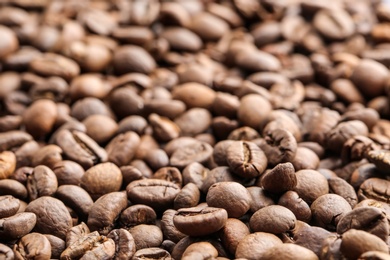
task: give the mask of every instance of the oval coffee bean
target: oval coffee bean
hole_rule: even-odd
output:
[[[37,233],[31,233],[22,237],[19,241],[14,247],[14,251],[16,259],[50,259],[51,255],[51,246],[49,241],[44,235]]]
[[[280,234],[292,230],[295,226],[296,222],[296,218],[294,214],[288,209],[282,206],[276,205],[271,205],[260,209],[253,214],[249,222],[251,230],[258,232],[266,232],[274,234]],[[271,218],[268,216],[274,216]]]
[[[5,238],[8,240],[18,239],[26,235],[33,229],[36,224],[36,220],[37,220],[36,216],[34,213],[26,212],[22,212],[9,217],[0,219],[0,237]]]
[[[202,236],[211,234],[221,229],[225,224],[227,220],[228,216],[226,210],[219,208],[207,207],[203,209],[195,207],[193,208],[179,209],[173,218],[173,222],[176,228],[181,232],[190,236]]]

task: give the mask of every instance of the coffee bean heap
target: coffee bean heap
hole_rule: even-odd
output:
[[[119,259],[214,259],[389,260],[390,204],[390,6],[378,0],[160,0],[1,0],[0,5],[0,259]]]

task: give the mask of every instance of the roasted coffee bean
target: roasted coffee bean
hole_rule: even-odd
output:
[[[387,172],[390,166],[389,155],[388,151],[384,150],[372,150],[367,153],[366,157],[369,161],[375,165],[377,169],[383,172]]]
[[[252,198],[246,188],[242,185],[238,183],[234,182],[220,182],[214,184],[209,188],[207,193],[206,200],[207,204],[211,207],[222,208],[226,210],[229,218],[239,218],[243,216],[250,208]]]
[[[240,122],[246,125],[257,130],[267,117],[269,113],[270,113],[272,109],[271,105],[268,100],[260,95],[256,94],[250,94],[241,98],[239,107],[237,111],[237,116]]]
[[[174,209],[176,209],[194,207],[199,204],[200,196],[200,191],[196,184],[189,182],[189,183],[185,185],[177,195],[174,200]]]
[[[163,234],[160,228],[155,225],[152,225],[140,224],[129,229],[129,231],[133,237],[134,239],[135,245],[137,250],[144,249],[142,248],[158,247],[160,246],[163,240]]]
[[[3,43],[0,49],[0,58],[2,59],[8,55],[14,52],[18,49],[19,45],[18,39],[13,31],[5,26],[1,25],[0,28],[0,34],[2,39],[4,39],[3,42]]]
[[[328,230],[332,231],[336,230],[338,223],[343,216],[352,210],[352,209],[348,202],[342,197],[336,194],[326,194],[319,197],[311,204],[312,218],[313,222],[318,226],[325,228]]]
[[[347,213],[340,219],[337,225],[337,231],[340,235],[351,229],[363,230],[369,233],[374,234],[386,242],[388,235],[389,231],[387,218],[385,212],[375,207],[364,206],[362,207],[358,207]]]
[[[208,242],[196,242],[198,243],[194,243],[187,247],[185,251],[183,252],[182,259],[192,259],[197,258],[202,259],[213,258],[218,256],[218,252],[214,246],[210,243]]]
[[[342,179],[338,177],[333,177],[328,179],[329,187],[329,192],[332,193],[339,195],[345,199],[351,206],[353,208],[355,207],[358,201],[357,195],[354,189],[349,183]]]
[[[126,258],[127,259],[132,257],[136,251],[136,247],[133,236],[130,233],[130,232],[125,229],[114,229],[106,236],[109,238],[113,240],[116,246],[115,249],[115,258],[113,259],[122,259]]]
[[[313,22],[315,27],[321,34],[330,39],[335,40],[339,40],[344,39],[350,36],[354,33],[355,29],[354,23],[352,19],[348,13],[341,9],[334,10],[323,10],[317,13],[314,18]]]
[[[174,224],[173,219],[177,212],[176,210],[169,209],[164,212],[162,217],[161,220],[161,229],[163,233],[164,237],[176,243],[180,241],[183,238],[187,235],[181,232],[176,228]]]
[[[119,191],[121,187],[123,178],[120,170],[115,164],[107,162],[108,163],[104,163],[98,164],[90,168],[85,172],[81,178],[81,186],[91,195],[92,199],[96,199],[105,194],[112,192]]]
[[[14,253],[12,249],[5,245],[0,243],[0,256],[3,258],[1,259],[10,260],[14,259]]]
[[[190,164],[191,163],[196,162],[201,163],[205,163],[211,158],[213,150],[211,146],[209,144],[202,142],[199,141],[192,144],[187,145],[183,147],[180,149],[178,149],[174,152],[173,153],[170,158],[170,163],[171,165],[179,168],[183,168]]]
[[[386,180],[377,178],[369,178],[362,183],[358,191],[358,196],[359,200],[370,199],[374,199],[379,201],[388,203],[389,201],[390,195],[388,192],[388,187],[390,184],[390,182]]]
[[[174,122],[180,129],[182,135],[189,136],[194,136],[203,133],[210,127],[211,123],[212,117],[211,113],[207,110],[203,108],[191,108],[179,116],[175,118]]]
[[[151,179],[144,179],[131,182],[126,188],[128,199],[133,203],[138,203],[147,205],[151,207],[157,211],[161,211],[166,209],[173,205],[173,202],[180,189],[177,185],[171,182],[163,180]]]
[[[15,154],[9,151],[5,151],[0,153],[0,179],[5,179],[9,178],[14,171],[16,166],[16,159]]]
[[[50,259],[51,255],[51,246],[49,241],[44,235],[37,233],[31,233],[22,237],[17,244],[15,244],[13,249],[16,259],[26,259],[30,258],[35,259],[33,258],[42,259]]]
[[[255,232],[250,234],[249,234],[242,239],[238,244],[235,255],[236,258],[255,259],[260,257],[269,249],[275,246],[279,246],[284,243],[276,236],[272,234],[263,232]]]
[[[20,203],[18,199],[10,195],[6,195],[4,196],[0,196],[0,202],[1,206],[0,213],[0,218],[4,218],[12,216],[17,212],[20,206]]]
[[[62,252],[65,250],[66,246],[65,241],[55,236],[46,234],[45,237],[49,240],[51,247],[51,258],[54,258],[59,259]]]
[[[265,232],[269,233],[278,234],[286,232],[293,229],[295,226],[296,218],[292,211],[282,206],[276,205],[270,205],[256,211],[251,217],[249,222],[251,230],[255,232]],[[269,216],[273,216],[275,218],[269,218]]]
[[[241,180],[234,174],[233,174],[229,167],[225,166],[220,166],[222,167],[217,167],[212,170],[208,172],[203,181],[202,185],[200,189],[206,195],[210,187],[214,184],[221,182],[238,182]]]
[[[226,223],[224,227],[218,233],[222,243],[227,250],[232,254],[234,255],[236,251],[239,242],[246,236],[250,234],[249,228],[241,221],[237,219],[231,218],[229,218]]]
[[[201,209],[195,207],[191,208],[179,209],[175,215],[173,219],[174,224],[177,229],[185,234],[192,236],[202,236],[206,235],[211,234],[221,229],[225,224],[228,217],[227,210],[219,208],[208,207]]]
[[[241,177],[248,178],[253,178],[261,175],[264,171],[267,165],[267,158],[262,150],[255,145],[255,144],[251,142],[246,142],[238,141],[231,144],[227,149],[226,154],[227,158],[226,159],[229,166],[233,173]]]
[[[51,169],[53,168],[55,164],[62,160],[62,149],[59,147],[55,145],[48,145],[39,149],[35,154],[32,159],[32,166],[44,165],[50,168]]]
[[[143,48],[133,45],[126,45],[119,48],[114,52],[113,59],[113,64],[115,71],[119,74],[123,74],[131,72],[138,72],[142,73],[147,74],[151,73],[155,68],[156,64],[154,60]]]
[[[131,161],[135,154],[138,146],[140,142],[139,136],[134,132],[129,131],[118,135],[110,141],[110,143],[106,146],[106,150],[108,155],[108,161],[112,162],[118,166],[118,167],[126,165]]]
[[[63,150],[65,156],[70,159],[78,163],[85,169],[89,168],[94,165],[107,160],[107,154],[105,150],[100,147],[97,143],[84,133],[77,131],[71,131],[64,129],[58,132],[55,139],[55,143]]]
[[[296,219],[307,223],[311,220],[312,214],[310,207],[304,200],[300,198],[298,194],[294,191],[287,191],[279,198],[278,205],[284,206],[286,208],[292,211],[296,217]]]
[[[80,185],[81,181],[81,178],[84,174],[84,169],[77,163],[73,161],[67,160],[63,160],[59,162],[58,162],[54,165],[52,169],[56,176],[57,177],[58,185]]]
[[[27,188],[29,195],[29,199],[32,200],[36,199],[42,196],[50,196],[54,194],[57,189],[58,185],[56,176],[52,170],[46,166],[40,165],[33,169],[32,173],[27,177]]]
[[[100,197],[91,207],[89,211],[87,224],[91,231],[99,231],[101,234],[106,235],[114,228],[116,219],[117,219],[122,211],[126,208],[128,203],[126,194],[123,192],[112,192],[107,194]]]
[[[294,189],[297,183],[297,179],[295,175],[295,171],[293,165],[290,163],[280,163],[274,167],[271,171],[267,172],[262,176],[261,181],[262,186],[264,190],[269,192],[279,194]]]
[[[154,210],[150,207],[145,205],[139,204],[137,204],[129,207],[122,212],[120,216],[120,222],[121,226],[126,227],[130,227],[142,224],[155,224],[156,220],[156,214]]]
[[[0,224],[1,228],[0,233],[0,237],[5,238],[6,242],[8,240],[18,239],[28,234],[34,227],[37,219],[35,214],[34,213],[26,212],[21,212],[23,213],[18,213],[14,215],[0,219]]]
[[[152,248],[148,248],[137,250],[132,259],[136,260],[149,259],[154,259],[159,260],[166,259],[168,260],[173,259],[167,251],[163,249],[156,247],[150,247]]]
[[[23,200],[27,198],[28,194],[26,187],[21,183],[18,181],[11,179],[2,179],[4,180],[0,180],[0,196],[5,195],[10,195],[12,196]]]
[[[350,229],[350,230],[346,232],[342,235],[342,239],[340,249],[344,256],[352,259],[356,259],[362,254],[369,251],[378,251],[386,253],[390,252],[385,242],[376,236],[364,231],[354,229]]]
[[[88,215],[90,210],[94,203],[90,195],[82,188],[78,186],[74,185],[62,185],[58,187],[58,188],[55,194],[56,197],[62,201],[76,212],[80,219],[86,219]]]
[[[311,260],[318,259],[317,255],[312,251],[304,247],[298,245],[292,244],[284,244],[276,246],[275,246],[269,249],[263,254],[262,255],[262,259],[266,259],[268,260],[277,258],[286,259],[295,259],[299,258],[300,259]]]
[[[31,212],[35,214],[37,218],[36,224],[33,231],[40,232],[46,234],[51,234],[57,236],[62,239],[65,239],[67,231],[72,227],[72,219],[70,214],[63,202],[57,199],[50,197],[46,196],[42,196],[33,201],[29,203],[25,210],[27,212]]]
[[[297,180],[297,184],[294,189],[302,199],[309,204],[310,204],[319,197],[328,193],[329,189],[327,180],[322,174],[317,171],[313,170],[300,170],[295,173]]]

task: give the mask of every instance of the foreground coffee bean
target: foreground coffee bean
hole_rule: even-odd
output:
[[[226,210],[219,208],[207,207],[203,209],[195,207],[193,208],[179,209],[173,218],[173,222],[176,228],[180,231],[190,236],[202,236],[206,235],[211,234],[221,229],[225,224],[227,220],[228,216]]]
[[[49,240],[43,235],[38,233],[30,233],[21,238],[19,242],[14,246],[13,250],[16,258],[19,259],[37,258],[38,259],[50,259],[51,255],[51,248]]]
[[[258,259],[268,250],[275,246],[279,246],[283,244],[283,243],[278,237],[274,235],[269,233],[260,232],[256,232],[245,236],[239,243],[235,255],[236,258],[254,259]]]
[[[21,212],[7,218],[4,218],[0,219],[0,228],[1,226],[0,235],[4,241],[4,239],[9,240],[18,239],[26,235],[33,229],[36,224],[37,216],[33,213],[25,212]]]
[[[296,223],[296,218],[294,214],[288,209],[282,206],[276,205],[271,205],[258,210],[254,213],[250,219],[249,224],[252,231],[259,232],[265,232],[274,234],[278,234],[286,232],[293,229]],[[274,218],[270,220],[269,216],[274,216]]]

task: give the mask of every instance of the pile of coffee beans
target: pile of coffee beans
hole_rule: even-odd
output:
[[[390,6],[378,0],[85,0],[1,0],[0,5],[0,259],[100,259],[135,259],[211,259],[390,260]]]

